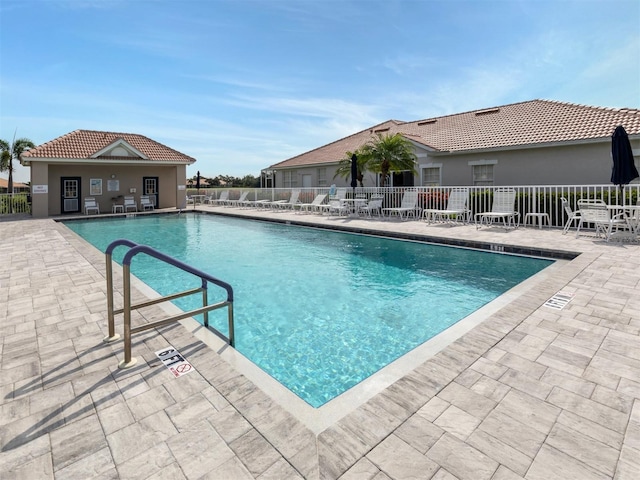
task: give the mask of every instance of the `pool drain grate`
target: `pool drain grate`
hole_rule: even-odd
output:
[[[544,306],[557,310],[561,310],[570,302],[574,295],[570,293],[559,292],[545,302]]]

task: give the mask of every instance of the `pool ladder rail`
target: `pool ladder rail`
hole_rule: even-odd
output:
[[[110,243],[105,252],[106,264],[107,298],[108,328],[108,336],[104,338],[104,342],[110,343],[119,340],[120,336],[115,333],[115,315],[124,313],[124,360],[119,363],[119,368],[125,369],[134,366],[137,360],[131,356],[131,335],[203,313],[205,327],[224,339],[231,347],[235,347],[234,332],[233,303],[233,290],[230,284],[209,275],[182,262],[145,245],[141,245],[126,239],[119,239]],[[130,268],[133,257],[142,253],[148,255],[200,278],[202,283],[201,287],[161,297],[133,305],[131,303],[131,277]],[[182,313],[154,322],[131,328],[131,311],[202,292],[202,307],[191,311]],[[112,254],[117,246],[126,246],[130,248],[122,260],[123,276],[123,288],[124,304],[122,309],[114,309],[113,269],[112,264]],[[221,332],[209,327],[208,311],[228,307],[228,318],[229,338],[225,337]],[[209,305],[207,292],[209,282],[226,290],[228,298],[224,301]]]

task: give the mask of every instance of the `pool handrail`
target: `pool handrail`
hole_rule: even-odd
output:
[[[229,338],[227,338],[220,332],[214,329],[214,333],[226,340],[231,347],[235,346],[233,307],[234,296],[233,289],[231,285],[204,272],[146,245],[141,245],[126,239],[119,239],[110,243],[105,251],[106,265],[107,295],[108,336],[104,338],[104,342],[113,342],[119,339],[119,335],[115,333],[115,314],[124,313],[124,360],[119,364],[119,368],[128,368],[136,364],[136,359],[131,357],[131,335],[146,330],[164,325],[196,315],[203,314],[205,327],[209,330],[208,312],[219,308],[228,307]],[[148,255],[200,278],[202,283],[201,287],[165,296],[133,305],[131,305],[131,294],[130,267],[133,257],[142,253]],[[202,292],[203,307],[172,316],[168,318],[133,328],[131,328],[131,310],[137,309]],[[112,253],[118,245],[130,247],[122,260],[123,276],[123,287],[124,305],[122,309],[114,310],[113,288]],[[207,294],[208,282],[223,288],[227,291],[227,299],[209,306]]]

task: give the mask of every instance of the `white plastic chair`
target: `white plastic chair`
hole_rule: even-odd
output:
[[[125,196],[124,199],[124,208],[125,212],[129,211],[131,209],[136,212],[137,212],[137,204],[134,197],[132,196]]]
[[[561,197],[562,206],[567,216],[567,220],[565,223],[562,234],[565,235],[574,223],[579,223],[581,216],[580,210],[573,211],[569,204],[569,203],[565,197]]]
[[[607,243],[610,239],[614,229],[617,231],[621,228],[630,230],[634,230],[623,213],[612,215],[612,212],[602,200],[578,200],[578,205],[581,215],[576,234],[576,239],[579,235],[580,230],[585,223],[594,225],[596,237],[604,236]]]
[[[375,215],[381,216],[382,212],[382,207],[384,199],[384,196],[380,195],[373,195],[369,201],[366,204],[357,206],[357,214],[366,214],[367,218],[372,218],[372,214],[377,214]]]
[[[99,207],[94,197],[85,197],[84,202],[84,209],[85,215],[87,215],[91,212],[95,212],[95,214],[100,214]]]
[[[398,214],[401,220],[403,220],[403,214],[405,214],[408,219],[409,214],[415,217],[417,208],[418,196],[418,191],[406,191],[403,195],[400,207],[394,207],[382,208],[382,213],[386,212],[389,216],[394,213]]]
[[[512,189],[495,189],[493,196],[492,208],[490,212],[475,213],[475,219],[476,229],[481,228],[483,221],[488,225],[495,220],[502,220],[504,228],[508,228],[512,226],[517,229],[519,213],[515,211],[516,190]],[[478,225],[478,219],[480,219],[480,223]]]
[[[328,194],[318,194],[311,203],[303,203],[299,204],[300,212],[306,212],[304,213],[313,212],[319,212],[322,205]]]
[[[449,221],[453,218],[456,220],[462,219],[464,223],[468,223],[469,214],[470,212],[467,206],[469,195],[469,189],[465,188],[455,188],[450,191],[449,196],[447,201],[447,205],[445,209],[425,209],[423,212],[423,216],[427,221],[429,223],[441,220]]]
[[[149,210],[154,210],[154,205],[150,200],[149,196],[143,194],[140,198],[140,204],[142,211]]]

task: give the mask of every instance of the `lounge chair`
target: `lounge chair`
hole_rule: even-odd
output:
[[[142,210],[142,211],[149,210],[154,210],[154,205],[150,200],[149,196],[143,195],[140,198],[140,206]]]
[[[417,205],[418,201],[418,191],[405,191],[402,198],[400,207],[389,207],[381,209],[384,215],[385,211],[389,216],[394,213],[398,214],[401,220],[403,220],[403,214],[406,214],[406,219],[410,215],[416,216]]]
[[[579,210],[573,211],[569,204],[569,203],[565,197],[561,197],[562,206],[567,216],[567,220],[565,223],[562,234],[566,234],[571,227],[575,222],[580,222],[581,214]]]
[[[278,200],[266,203],[265,206],[269,206],[271,209],[292,208],[299,203],[298,199],[300,194],[300,190],[292,190],[290,198],[287,200]]]
[[[226,202],[228,206],[237,207],[245,203],[247,198],[249,191],[245,191],[243,192],[242,192],[239,198],[235,200],[229,200]]]
[[[210,198],[209,196],[208,202],[205,198],[205,202],[211,205],[225,205],[229,200],[229,192],[230,191],[226,190],[221,192],[220,196],[217,198]]]
[[[124,199],[124,211],[127,212],[132,209],[135,212],[137,212],[137,204],[134,197],[132,196],[125,196]]]
[[[300,212],[306,212],[304,213],[315,212],[319,212],[323,203],[327,196],[327,194],[318,194],[311,203],[299,203]]]
[[[610,239],[614,229],[617,231],[622,228],[633,233],[634,229],[623,212],[613,215],[612,212],[604,202],[600,200],[578,200],[578,206],[581,214],[579,223],[577,228],[576,239],[584,223],[594,224],[596,237],[604,236],[607,243]]]
[[[428,224],[439,220],[448,222],[452,220],[458,221],[458,220],[462,219],[464,224],[468,222],[470,212],[467,206],[469,195],[469,190],[466,188],[456,188],[451,190],[447,201],[447,205],[445,209],[425,209],[423,212],[423,216],[427,221]]]
[[[346,215],[351,212],[351,207],[345,204],[339,199],[332,199],[326,204],[319,205],[323,214],[325,212],[331,215],[335,214],[338,215]]]
[[[491,224],[496,220],[502,220],[504,228],[517,228],[518,224],[519,212],[515,211],[516,190],[512,189],[495,189],[493,196],[492,208],[490,212],[475,213],[475,219],[476,229],[480,228],[484,222],[487,225]],[[480,221],[478,224],[478,218]]]
[[[382,214],[382,207],[384,199],[384,196],[380,195],[373,195],[367,203],[363,205],[357,205],[357,209],[356,211],[358,215],[362,214],[366,214],[367,218],[372,218],[372,213],[381,216]]]
[[[87,216],[90,212],[94,212],[96,214],[100,214],[99,207],[94,197],[85,197],[84,202],[84,212]]]

